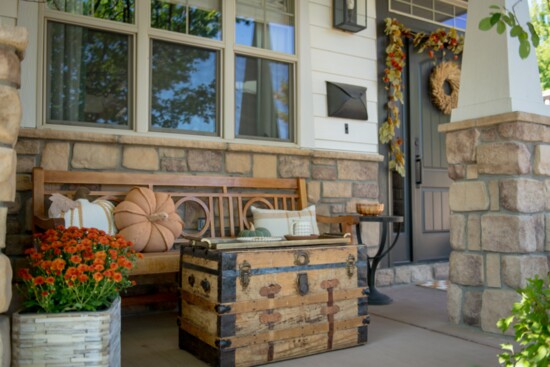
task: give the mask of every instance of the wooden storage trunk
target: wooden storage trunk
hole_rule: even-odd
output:
[[[366,293],[367,252],[365,246],[351,245],[348,238],[298,241],[285,241],[276,243],[238,244],[253,248],[223,248],[227,244],[221,244],[215,248],[207,248],[194,245],[182,247],[181,266],[181,310],[179,320],[179,347],[216,366],[251,366],[359,345],[367,342],[367,325],[369,320]]]

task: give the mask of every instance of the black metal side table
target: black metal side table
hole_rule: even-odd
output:
[[[373,257],[368,256],[367,267],[367,281],[369,288],[368,304],[373,305],[384,305],[389,304],[394,301],[388,296],[379,292],[375,286],[375,277],[377,268],[382,258],[390,252],[397,242],[400,232],[401,223],[403,223],[403,217],[399,216],[359,216],[359,220],[356,225],[357,239],[359,244],[362,244],[361,231],[361,223],[366,222],[372,222],[381,223],[382,234],[381,232],[380,242],[377,253]],[[388,233],[388,228],[390,223],[397,223],[398,227],[397,234],[390,246],[386,250],[386,241]]]

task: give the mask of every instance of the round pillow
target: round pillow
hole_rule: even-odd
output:
[[[446,115],[450,115],[452,109],[457,107],[458,103],[458,98],[460,86],[460,78],[461,72],[458,64],[451,62],[444,62],[435,67],[430,77],[431,96],[433,104]],[[450,88],[450,94],[446,94],[444,86],[447,82]]]
[[[139,252],[158,252],[167,251],[172,248],[176,238],[181,234],[183,227],[183,222],[179,215],[175,212],[175,205],[169,193],[154,192],[147,188],[137,187],[130,190],[124,201],[117,205],[114,211],[115,224],[123,236],[129,241],[133,242],[133,248]]]

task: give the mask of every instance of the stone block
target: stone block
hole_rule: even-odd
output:
[[[173,172],[187,172],[188,170],[187,166],[187,162],[185,159],[179,158],[161,158],[160,163],[160,167],[162,171]]]
[[[449,207],[454,212],[461,212],[485,210],[489,208],[490,203],[488,190],[484,182],[472,181],[474,182],[453,182],[449,190]]]
[[[380,225],[377,223],[362,223],[360,227],[361,229],[361,237],[363,244],[369,245],[369,252],[373,247],[374,251],[373,255],[370,251],[368,256],[374,256],[377,250],[379,245],[380,229]]]
[[[498,131],[501,137],[507,139],[513,140],[530,141],[532,142],[537,141],[541,141],[543,136],[543,125],[536,124],[532,123],[518,122],[508,123],[498,125]]]
[[[225,156],[225,169],[227,173],[244,174],[250,174],[252,166],[252,162],[251,155],[247,153],[240,153],[228,152]]]
[[[466,176],[466,167],[463,165],[456,165],[458,164],[453,165],[449,164],[448,167],[448,175],[451,180],[456,181],[464,179]]]
[[[481,249],[481,218],[479,214],[469,214],[467,221],[467,249],[473,251],[477,251]]]
[[[484,128],[480,130],[480,140],[483,142],[493,142],[500,138],[499,137],[498,128],[495,126],[491,126],[493,127]]]
[[[466,168],[466,179],[470,180],[477,179],[479,176],[477,165],[468,165]]]
[[[8,209],[5,207],[0,207],[0,249],[4,249],[6,246],[7,224],[7,215]]]
[[[498,142],[494,143],[481,144],[477,148],[477,156],[478,170],[480,174],[511,174],[509,175],[528,174],[531,170],[531,154],[525,144],[514,142]]]
[[[535,175],[550,176],[550,145],[537,145],[535,148],[534,171]]]
[[[335,166],[336,166],[336,161],[335,159],[321,158],[313,158],[311,162],[315,165]]]
[[[184,159],[186,156],[186,151],[185,149],[171,148],[160,148],[159,151],[159,155],[161,159],[164,158],[175,158]]]
[[[545,224],[546,234],[545,239],[546,237],[545,246],[545,251],[550,252],[550,214],[546,214],[545,217]]]
[[[264,178],[277,178],[277,157],[273,155],[262,155],[258,154],[253,156],[253,177]]]
[[[539,246],[542,247],[542,242],[544,223],[541,215],[519,215],[497,214],[484,214],[481,219],[482,243],[482,249],[485,251],[510,253],[511,252],[535,252]]]
[[[447,133],[446,136],[446,144],[447,160],[449,164],[454,164],[473,163],[476,159],[476,147],[480,133],[477,129],[468,129]]]
[[[501,330],[497,328],[497,321],[503,318],[511,315],[513,304],[520,301],[520,295],[513,290],[503,289],[484,289],[482,297],[481,320],[480,324],[483,331],[494,333],[501,334]],[[511,327],[506,333],[506,335],[513,335],[515,331]]]
[[[16,173],[17,159],[16,155],[15,150],[8,148],[0,147],[0,201],[11,202],[15,200],[16,186]]]
[[[456,324],[460,324],[462,320],[463,291],[461,287],[455,284],[450,283],[447,290],[447,309],[450,322]]]
[[[386,269],[381,269],[377,270],[376,274],[375,283],[376,287],[384,287],[389,286],[393,284],[394,276],[394,272],[392,268],[384,268]]]
[[[10,334],[11,336],[10,327],[10,318],[5,315],[0,315],[0,367],[10,367],[11,361],[11,341]]]
[[[336,166],[323,166],[315,165],[313,166],[312,167],[311,174],[311,178],[317,180],[330,180],[332,181],[337,179],[337,170]]]
[[[47,170],[55,170],[68,171],[69,165],[70,144],[65,142],[47,142],[42,153],[41,162],[40,166]]]
[[[321,183],[317,181],[311,181],[307,183],[308,202],[316,204],[320,199],[321,197]]]
[[[459,214],[452,214],[450,217],[450,242],[452,250],[465,250],[466,246],[465,238],[466,220],[466,216]]]
[[[464,324],[475,326],[479,326],[480,322],[480,318],[482,303],[482,291],[469,291],[465,292],[462,310],[463,314],[462,317]]]
[[[501,206],[505,209],[516,212],[531,213],[542,211],[545,209],[545,201],[540,199],[544,197],[545,190],[543,182],[531,179],[523,178],[513,179],[501,180],[499,184],[500,200]]]
[[[17,165],[16,172],[19,173],[32,173],[33,168],[37,166],[36,161],[37,161],[37,157],[33,155],[22,155],[17,157]]]
[[[395,267],[395,280],[394,284],[407,284],[411,283],[411,278],[412,274],[411,267],[409,266],[397,266],[399,267]]]
[[[32,190],[32,179],[31,181],[32,176],[28,174],[17,174],[16,177],[16,190],[19,191],[28,191]]]
[[[502,288],[501,277],[501,255],[496,253],[488,253],[484,256],[486,256],[486,286],[493,288]]]
[[[450,270],[449,279],[454,283],[469,286],[481,286],[484,282],[484,260],[482,255],[462,252],[457,251],[453,251],[450,256]]]
[[[544,183],[544,192],[545,206],[545,210],[548,211],[550,210],[550,180],[545,180]]]
[[[188,166],[190,171],[197,172],[211,172],[222,173],[224,161],[222,153],[218,151],[202,150],[190,150],[188,153]]]
[[[105,144],[75,143],[73,149],[73,156],[71,162],[72,168],[85,169],[115,169],[119,167],[121,159],[121,150],[120,146],[110,145]]]
[[[6,81],[13,84],[17,89],[21,87],[21,62],[14,49],[7,48],[3,47],[4,48],[0,48],[0,80]]]
[[[0,143],[12,146],[16,143],[19,130],[22,113],[22,109],[19,96],[17,90],[10,87],[0,85]]]
[[[293,178],[297,177],[310,178],[310,163],[309,158],[305,157],[291,156],[279,156],[278,161],[278,172],[280,177],[285,178]]]
[[[25,155],[23,154],[32,155],[36,155],[40,154],[41,150],[41,143],[39,140],[29,139],[18,139],[18,140],[15,146],[15,149],[18,155]]]
[[[541,255],[507,255],[502,257],[502,271],[504,283],[508,286],[515,289],[526,287],[528,278],[534,278],[535,274],[540,278],[545,279],[548,273],[548,260],[547,256]]]
[[[322,196],[325,198],[350,198],[352,195],[352,182],[322,182]]]
[[[498,180],[490,180],[488,184],[490,200],[490,211],[499,211],[500,209],[500,199],[499,188],[499,184]]]
[[[377,183],[354,183],[352,189],[352,194],[354,198],[365,198],[378,199],[379,195],[379,188]]]
[[[8,210],[8,215],[14,215],[20,212],[21,208],[22,208],[21,197],[20,193],[16,191],[15,198],[12,202],[7,204]]]
[[[5,313],[9,308],[12,296],[12,277],[13,275],[10,260],[7,256],[0,252],[0,313]]]
[[[33,241],[32,234],[11,234],[6,236],[6,248],[2,250],[6,256],[11,257],[15,257],[13,256],[21,257],[25,256],[25,250],[32,247]]]
[[[430,265],[416,265],[412,267],[411,272],[411,282],[416,284],[420,283],[424,283],[424,282],[433,280],[433,274],[432,269]]]
[[[378,167],[379,163],[375,162],[342,160],[338,162],[338,178],[341,180],[370,181],[378,181]]]
[[[433,276],[435,280],[444,280],[449,278],[449,264],[450,263],[447,262],[443,263],[437,263],[433,264]]]
[[[158,171],[160,167],[158,150],[156,148],[148,147],[132,146],[124,147],[122,159],[122,165],[126,168],[135,170],[152,171]]]

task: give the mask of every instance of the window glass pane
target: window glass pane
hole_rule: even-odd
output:
[[[237,0],[236,36],[237,44],[248,46],[257,47],[275,51],[293,54],[295,50],[294,40],[295,34],[294,1],[290,0]]]
[[[238,55],[236,59],[236,103],[235,107],[236,135],[240,137],[254,137],[292,142],[294,125],[293,118],[293,73],[291,64]]]
[[[153,128],[162,129],[172,129],[213,134],[217,133],[218,97],[218,74],[219,52],[206,49],[167,42],[154,40],[152,44],[151,101],[151,124]]]
[[[219,0],[153,0],[151,3],[151,26],[155,28],[168,30],[180,33],[184,33],[211,39],[215,39],[220,40],[222,32],[221,19],[221,4]]]
[[[66,123],[91,123],[99,125],[121,126],[129,127],[130,96],[129,87],[131,40],[130,36],[54,22],[48,22],[47,33],[48,40],[47,69],[47,122]]]
[[[69,13],[90,16],[98,18],[133,24],[134,22],[134,13],[135,9],[134,0],[59,0],[47,0],[48,8]]]

